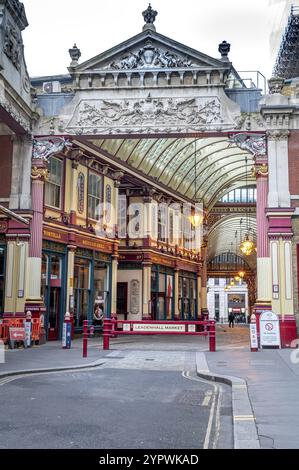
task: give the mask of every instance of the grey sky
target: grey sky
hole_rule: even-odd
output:
[[[30,26],[24,32],[25,53],[30,76],[66,73],[70,60],[68,49],[76,42],[82,53],[81,62],[86,60],[133,36],[141,31],[143,24],[142,12],[148,6],[148,0],[23,0]],[[231,43],[230,59],[237,70],[259,70],[269,78],[272,70],[273,64],[269,54],[269,36],[276,12],[269,5],[269,0],[251,0],[247,2],[236,0],[152,0],[152,7],[158,11],[156,26],[158,32],[214,57],[219,57],[218,45],[223,39]]]

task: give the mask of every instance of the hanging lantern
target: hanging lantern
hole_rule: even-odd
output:
[[[203,215],[198,213],[194,213],[189,216],[189,220],[193,227],[197,228],[198,227],[202,224],[203,220]]]
[[[239,273],[238,274],[241,279],[243,279],[245,276],[245,272],[243,271],[239,271]]]
[[[236,275],[234,278],[236,282],[239,282],[241,278],[239,277],[241,276]]]
[[[230,282],[230,286],[234,286],[235,284],[234,280],[231,280]]]
[[[249,256],[254,252],[255,248],[253,241],[249,240],[248,234],[247,233],[245,240],[241,243],[240,247],[240,251],[246,256]]]

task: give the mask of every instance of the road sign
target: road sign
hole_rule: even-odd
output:
[[[270,311],[263,311],[260,316],[260,339],[261,347],[266,347],[270,348],[272,347],[274,348],[281,347],[280,330],[279,318],[274,312]]]
[[[12,341],[21,341],[25,342],[26,333],[25,332],[25,328],[9,328],[9,333],[11,342]]]

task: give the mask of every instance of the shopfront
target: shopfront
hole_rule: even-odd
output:
[[[197,296],[196,274],[191,272],[185,271],[179,271],[179,284],[178,288],[179,298],[179,311],[180,319],[185,321],[192,320],[196,320],[198,316],[197,311],[197,304],[196,300]]]
[[[62,244],[47,241],[43,241],[41,289],[46,309],[45,322],[45,326],[48,340],[56,340],[61,337],[63,319],[65,311],[66,288],[66,246]]]
[[[153,320],[174,320],[174,271],[170,268],[164,266],[158,265],[153,265],[151,273],[151,290],[152,312],[152,316]]]
[[[111,263],[110,256],[94,251],[85,249],[77,248],[74,261],[74,321],[75,331],[80,332],[83,327],[83,321],[87,319],[91,322],[93,321],[93,314],[96,306],[99,306],[105,317],[110,316],[111,308],[111,298],[109,289],[111,272]]]

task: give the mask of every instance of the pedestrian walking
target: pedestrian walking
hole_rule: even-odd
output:
[[[230,327],[234,328],[234,324],[235,318],[233,313],[231,312],[229,315],[228,320],[229,318],[229,328],[232,328]]]

